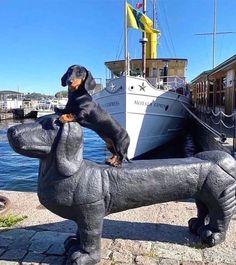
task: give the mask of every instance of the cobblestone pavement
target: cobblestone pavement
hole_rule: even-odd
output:
[[[131,210],[116,214],[111,215],[104,220],[104,230],[102,240],[102,259],[99,265],[116,265],[120,264],[129,265],[133,264],[142,265],[201,265],[205,264],[212,265],[236,265],[236,219],[234,215],[229,228],[226,241],[221,245],[211,248],[203,248],[196,237],[190,234],[187,227],[187,220],[195,215],[195,206],[193,202],[188,202],[175,202],[167,203]],[[36,193],[8,192],[0,191],[0,195],[8,197],[11,201],[11,208],[7,214],[13,214],[21,216],[27,216],[27,218],[15,227],[10,229],[1,229],[0,236],[0,265],[19,265],[36,265],[40,264],[47,265],[59,265],[64,263],[66,257],[64,252],[63,241],[77,230],[73,222],[61,218],[51,213],[39,204]]]

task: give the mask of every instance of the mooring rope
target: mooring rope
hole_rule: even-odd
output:
[[[206,123],[204,122],[199,118],[190,110],[181,102],[182,106],[189,112],[192,117],[196,119],[199,123],[212,133],[216,136],[220,138],[222,142],[225,142],[226,138],[227,139],[225,135],[225,134],[219,132],[210,126]]]

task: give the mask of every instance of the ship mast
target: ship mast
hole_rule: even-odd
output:
[[[141,45],[142,43],[142,75],[145,79],[146,75],[146,61],[147,57],[150,58],[156,58],[157,50],[157,33],[148,33],[148,34],[144,31],[143,30],[142,37],[140,40]],[[125,31],[124,38],[124,48],[125,68],[125,75],[129,75],[130,73],[129,59],[128,46],[128,27],[127,0],[125,0],[124,3],[125,8],[124,9],[124,33]],[[153,2],[153,24],[155,27],[155,13],[156,11],[155,0]],[[143,8],[143,13],[145,16],[147,11],[146,8],[146,0],[143,0],[142,4]],[[146,44],[149,43],[149,45]]]

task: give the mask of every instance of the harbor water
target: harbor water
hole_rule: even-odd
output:
[[[38,159],[29,158],[18,154],[13,151],[8,142],[7,135],[7,129],[12,126],[18,123],[28,123],[34,121],[29,119],[17,120],[0,121],[0,152],[1,156],[0,163],[0,189],[3,190],[26,191],[37,191],[37,179],[39,162]],[[187,157],[194,155],[199,149],[195,143],[193,137],[188,132],[186,134],[162,147],[157,149],[144,158],[147,159],[160,158]],[[84,158],[99,163],[104,163],[104,162],[108,154],[104,142],[92,131],[88,129],[84,129]]]

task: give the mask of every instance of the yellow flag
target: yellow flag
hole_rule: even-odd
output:
[[[152,28],[153,24],[152,20],[148,17],[142,13],[135,9],[129,4],[127,2],[127,26],[130,27],[135,28],[148,33],[160,33],[160,31]]]

